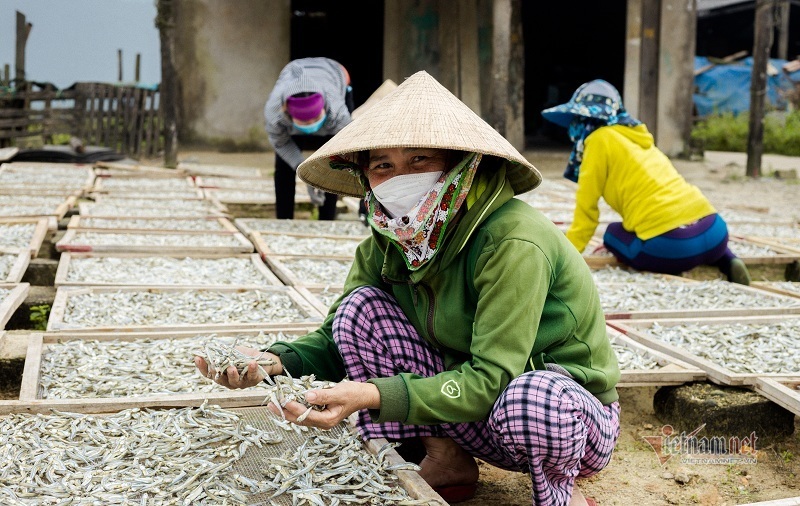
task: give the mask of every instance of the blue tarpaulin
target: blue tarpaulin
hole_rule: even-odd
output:
[[[695,83],[694,104],[699,117],[728,112],[735,114],[749,111],[750,97],[750,89],[753,59],[749,57],[729,64],[719,64],[695,76]],[[780,59],[770,59],[770,64],[779,71],[776,75],[768,75],[767,86],[768,108],[776,110],[786,110],[788,103],[785,95],[795,90],[795,83],[800,83],[800,71],[789,73],[783,72],[782,67],[788,61]],[[694,63],[695,71],[711,64],[708,58],[697,56]]]

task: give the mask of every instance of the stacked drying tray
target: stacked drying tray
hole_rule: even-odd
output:
[[[311,378],[284,379],[276,387],[260,386],[244,392],[226,390],[196,372],[192,358],[196,354],[210,356],[215,346],[230,355],[235,343],[264,347],[277,340],[291,340],[317,326],[323,314],[268,269],[259,254],[222,251],[182,254],[159,240],[149,244],[143,236],[185,234],[243,236],[222,213],[180,215],[170,206],[178,196],[157,200],[147,193],[145,179],[125,181],[125,191],[104,179],[93,194],[96,205],[82,208],[90,213],[70,219],[71,239],[60,242],[61,256],[56,282],[58,290],[47,332],[31,334],[19,401],[0,401],[1,425],[12,433],[27,432],[43,440],[49,440],[28,415],[40,412],[51,428],[69,424],[72,444],[50,443],[41,455],[60,461],[68,474],[58,473],[58,479],[36,475],[34,480],[46,487],[34,490],[25,486],[0,487],[0,498],[35,493],[39,498],[80,497],[109,502],[125,497],[139,502],[176,500],[183,504],[289,504],[304,499],[347,500],[353,487],[369,493],[373,504],[393,504],[407,499],[429,504],[445,504],[402,460],[385,440],[362,442],[345,422],[331,431],[303,430],[274,418],[261,405],[287,387],[295,393],[316,385]],[[329,471],[323,452],[351,456],[350,479],[342,475],[339,488],[329,485],[317,491],[311,482],[320,475],[300,469],[315,457],[319,474]],[[82,448],[116,467],[113,476],[87,465],[74,448]],[[298,478],[286,481],[276,466],[281,455],[297,463]],[[126,439],[126,455],[114,455],[121,431]],[[112,236],[116,241],[77,243],[74,239]],[[362,474],[379,475],[384,485],[360,482]],[[130,178],[125,168],[105,166],[102,170]],[[114,424],[115,432],[110,433],[102,419]],[[164,176],[160,171],[147,170],[147,176]],[[157,468],[156,476],[138,471]],[[104,203],[101,215],[91,213]],[[14,458],[24,466],[23,455]]]
[[[322,221],[239,218],[235,220],[236,226],[251,239],[264,260],[285,284],[293,287],[308,298],[312,304],[326,315],[330,306],[341,294],[358,245],[371,234],[369,228],[359,221]]]

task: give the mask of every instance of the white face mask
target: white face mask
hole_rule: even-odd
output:
[[[376,186],[372,190],[376,198],[391,218],[406,216],[427,194],[443,173],[444,171],[413,174],[408,174],[395,176]]]

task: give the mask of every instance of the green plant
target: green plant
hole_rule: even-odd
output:
[[[723,114],[707,117],[696,124],[693,129],[691,135],[693,141],[700,144],[707,150],[732,151],[743,152],[747,150],[747,142],[749,127],[749,118],[747,114],[734,115],[730,113]],[[764,118],[764,131],[763,144],[764,152],[792,156],[800,155],[800,111],[794,111],[784,116],[769,115]]]
[[[43,304],[45,305],[31,306],[29,319],[32,324],[35,330],[46,330],[47,324],[48,319],[51,308],[49,304]]]
[[[788,450],[783,450],[780,454],[781,459],[782,459],[785,464],[789,464],[794,458],[793,454],[790,450],[786,449]]]

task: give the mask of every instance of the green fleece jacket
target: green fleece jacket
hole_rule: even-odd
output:
[[[443,249],[427,264],[415,272],[407,271],[398,247],[376,232],[359,246],[345,285],[343,297],[359,286],[372,285],[392,294],[419,333],[445,356],[446,370],[430,378],[408,373],[370,380],[380,390],[381,408],[370,412],[373,422],[395,421],[419,425],[486,420],[491,408],[510,381],[528,370],[544,370],[546,362],[560,365],[605,405],[618,399],[615,386],[620,376],[617,360],[609,342],[597,290],[585,261],[553,223],[527,204],[515,198],[502,166],[489,180],[481,196],[447,229]],[[318,378],[337,381],[345,377],[344,364],[332,338],[331,325],[341,298],[332,307],[321,328],[290,343],[279,343],[270,347],[293,377],[314,373]]]

